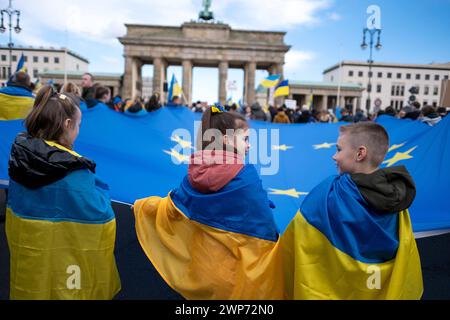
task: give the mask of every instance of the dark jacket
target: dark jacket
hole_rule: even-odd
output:
[[[63,178],[71,172],[76,170],[87,169],[94,173],[96,165],[92,160],[84,157],[78,157],[68,152],[49,145],[43,139],[34,138],[25,133],[20,133],[16,138],[12,146],[8,169],[10,178],[16,182],[28,188],[33,189],[47,185],[57,181]]]
[[[371,174],[363,174],[359,173],[350,175],[353,181],[354,181],[365,200],[374,208],[383,213],[397,213],[408,208],[412,203],[416,194],[416,189],[415,184],[405,166],[397,166],[388,168],[380,169]]]

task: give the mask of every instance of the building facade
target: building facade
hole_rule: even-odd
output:
[[[112,97],[116,95],[121,95],[122,79],[122,75],[118,73],[90,73],[93,75],[95,83],[99,83],[103,86],[108,87],[111,91]],[[41,83],[46,84],[50,82],[55,84],[59,87],[64,84],[64,71],[48,71],[40,74]],[[67,72],[67,81],[74,83],[81,88],[81,82],[84,72]]]
[[[409,91],[414,86],[418,88],[418,94],[415,94],[416,100],[422,105],[426,105],[439,106],[443,80],[448,80],[450,76],[450,63],[444,64],[410,64],[382,63],[376,62],[372,64],[372,68],[371,87],[368,87],[369,77],[369,66],[367,62],[353,61],[343,61],[327,69],[323,73],[324,81],[334,83],[350,83],[357,84],[365,89],[362,93],[362,108],[367,109],[368,90],[370,93],[370,110],[374,110],[375,106],[381,109],[391,106],[399,110],[408,103],[411,95]]]
[[[289,95],[287,98],[292,100],[296,100],[298,108],[306,105],[308,108],[312,105],[313,110],[324,110],[331,109],[335,110],[336,106],[344,107],[354,111],[361,106],[361,100],[363,89],[363,87],[357,84],[347,83],[343,83],[339,84],[330,82],[298,81],[289,81]],[[268,90],[261,85],[259,85],[256,91],[256,97],[260,105],[265,105],[268,100]],[[276,99],[275,103],[279,105],[283,101],[277,101]]]
[[[69,50],[63,48],[25,47],[18,46],[12,49],[12,54],[11,58],[12,66],[12,73],[16,70],[18,63],[23,52],[25,59],[25,65],[33,82],[38,79],[40,74],[51,71],[64,71],[65,68],[68,72],[88,72],[89,61],[85,58]],[[4,46],[0,46],[0,82],[4,83],[8,80],[10,61],[10,57],[9,48]]]

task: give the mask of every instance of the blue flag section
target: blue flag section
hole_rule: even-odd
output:
[[[178,187],[187,173],[187,164],[190,154],[194,152],[196,127],[194,122],[200,120],[200,115],[192,112],[188,109],[167,107],[140,117],[129,117],[105,108],[94,108],[84,112],[79,136],[75,143],[75,151],[97,162],[97,176],[109,185],[112,199],[128,203],[152,195],[164,197],[172,190]],[[332,157],[335,153],[339,127],[345,123],[321,124],[275,124],[251,121],[250,127],[257,130],[257,134],[251,134],[250,142],[252,147],[249,157],[251,161],[254,150],[258,153],[256,167],[269,194],[269,199],[275,203],[274,215],[279,228],[282,233],[298,211],[305,197],[312,189],[329,176],[338,174]],[[382,115],[377,121],[389,131],[391,146],[382,167],[405,165],[415,181],[418,195],[409,210],[415,232],[450,228],[450,201],[448,194],[450,187],[450,117],[446,117],[436,126],[430,127],[417,121],[401,120]],[[23,120],[0,121],[0,187],[6,188],[9,179],[7,167],[11,144],[18,132],[23,131]],[[267,147],[263,145],[267,135],[269,143]],[[278,134],[273,129],[279,129]]]

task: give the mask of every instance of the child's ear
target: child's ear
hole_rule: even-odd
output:
[[[357,154],[357,158],[355,159],[359,162],[360,162],[367,158],[367,148],[364,146],[360,146],[358,149]]]
[[[72,124],[72,120],[70,119],[66,119],[64,123],[64,125],[66,129],[70,128]]]

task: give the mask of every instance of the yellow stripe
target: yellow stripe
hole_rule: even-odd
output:
[[[33,106],[34,102],[34,98],[30,97],[26,97],[12,96],[0,93],[0,120],[12,120],[23,119],[27,117],[31,110]]]
[[[65,147],[55,142],[51,141],[44,140],[46,144],[48,144],[50,146],[55,147],[64,151],[68,152],[77,157],[83,157],[77,153],[76,152]]]
[[[114,252],[116,225],[115,220],[102,224],[84,224],[69,222],[53,222],[42,220],[36,220],[24,219],[17,216],[8,207],[6,221],[6,231],[8,243],[10,250],[10,299],[50,300],[59,299],[112,299],[120,289],[120,280],[115,261]],[[80,289],[69,289],[67,283],[71,275],[67,271],[70,266],[79,266],[81,285]]]
[[[136,230],[139,241],[144,251],[149,259],[168,285],[188,299],[283,299],[283,286],[281,264],[281,260],[278,243],[263,240],[210,227],[188,219],[173,203],[169,196],[165,198],[152,197],[136,201],[134,208],[136,220]]]
[[[388,262],[377,264],[368,264],[357,261],[348,255],[335,248],[321,232],[309,224],[299,211],[281,238],[286,292],[288,296],[295,299],[420,299],[423,292],[423,286],[419,254],[415,243],[408,212],[404,211],[399,214],[399,236],[400,242],[396,258]],[[375,270],[379,270],[380,280],[380,289],[369,287],[374,284]]]
[[[274,94],[274,97],[284,96],[288,96],[289,94],[289,87],[287,86],[283,87],[281,87],[276,90]]]

